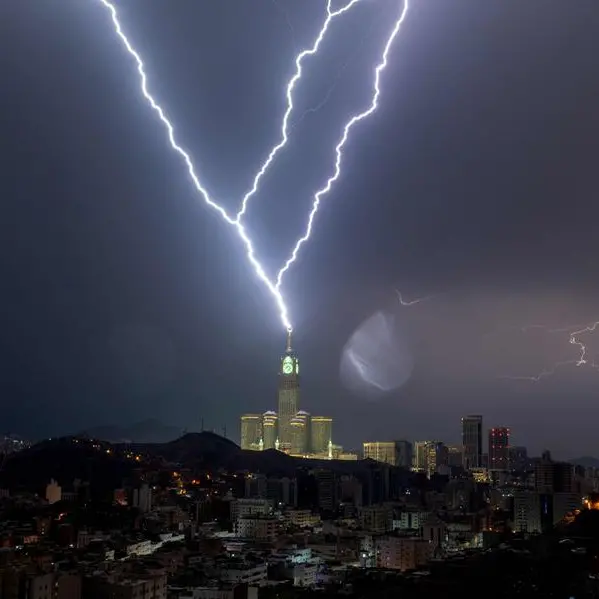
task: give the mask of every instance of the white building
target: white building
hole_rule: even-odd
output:
[[[399,518],[393,520],[393,530],[419,530],[430,515],[430,512],[426,511],[416,511],[404,510],[399,514]]]
[[[255,539],[256,540],[263,540],[274,541],[277,535],[279,526],[279,522],[277,518],[266,516],[258,517],[253,517],[239,518],[235,521],[234,528],[235,535],[239,537]]]
[[[258,498],[241,498],[230,501],[231,522],[235,522],[237,519],[257,516],[268,516],[272,514],[273,509],[271,500]]]
[[[403,571],[412,570],[425,565],[431,559],[434,549],[433,545],[426,540],[418,538],[409,538],[389,536],[375,538],[376,567]]]

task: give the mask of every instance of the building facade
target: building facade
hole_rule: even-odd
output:
[[[330,445],[332,444],[332,425],[333,421],[331,417],[319,416],[311,416],[311,450],[313,454],[321,455],[328,454]]]
[[[299,362],[297,357],[291,346],[291,332],[288,332],[286,350],[280,361],[278,393],[278,423],[279,447],[282,451],[291,452],[293,441],[293,435],[291,423],[292,419],[296,416],[299,410],[300,389],[299,380]]]
[[[262,449],[263,437],[263,419],[261,414],[245,414],[241,416],[241,431],[240,435],[241,443],[241,449],[248,450],[258,450]]]
[[[278,440],[278,416],[276,412],[272,411],[268,411],[263,414],[262,420],[263,436],[263,448],[264,450],[277,448]]]
[[[427,469],[427,459],[428,445],[432,442],[428,441],[415,441],[413,445],[413,450],[412,469],[417,472],[425,472]]]
[[[482,466],[483,443],[482,440],[482,416],[478,415],[470,415],[462,418],[462,430],[463,466],[467,469],[478,468]]]
[[[510,467],[509,461],[510,455],[510,443],[509,445],[510,432],[509,428],[503,427],[498,427],[489,429],[488,440],[488,470],[507,471]]]
[[[380,442],[363,442],[363,455],[364,459],[371,459],[380,462],[386,463],[395,466],[397,465],[398,457],[397,445],[395,441],[387,441],[383,442],[379,441]]]
[[[412,453],[412,443],[408,441],[404,440],[396,440],[397,459],[397,463],[396,465],[409,470],[412,466],[412,462],[413,458]]]
[[[290,453],[294,455],[305,455],[309,453],[310,449],[310,415],[304,411],[300,411],[290,420],[291,442]]]

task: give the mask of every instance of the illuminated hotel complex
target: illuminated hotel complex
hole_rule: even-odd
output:
[[[291,333],[288,333],[285,353],[281,356],[278,378],[278,412],[268,411],[263,414],[245,414],[241,416],[241,449],[262,451],[260,450],[275,449],[296,456],[326,458],[338,457],[342,449],[332,444],[332,418],[324,416],[312,416],[307,412],[299,409],[300,401],[299,360],[291,345]]]

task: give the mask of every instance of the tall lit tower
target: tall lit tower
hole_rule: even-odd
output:
[[[280,450],[290,452],[293,444],[293,437],[291,425],[291,421],[295,417],[299,410],[299,362],[291,346],[291,332],[288,332],[286,348],[285,352],[281,359],[279,375],[278,394],[278,414],[279,436]]]

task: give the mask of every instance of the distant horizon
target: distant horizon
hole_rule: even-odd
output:
[[[164,441],[145,441],[148,443],[167,443],[182,437],[186,434],[195,433],[210,433],[234,443],[240,447],[240,441],[228,435],[226,437],[216,429],[207,428],[195,430],[166,423],[157,418],[149,417],[142,420],[120,425],[106,424],[91,426],[76,432],[43,436],[39,438],[31,438],[16,432],[3,433],[7,436],[14,436],[20,439],[36,444],[50,439],[82,436],[99,429],[122,429],[126,431],[140,425],[154,424],[163,429],[176,429],[178,433]],[[565,457],[559,453],[553,451],[549,448],[545,448],[538,453],[529,453],[529,459],[540,458],[543,451],[549,451],[554,459],[570,462],[587,459],[597,460],[599,467],[599,458],[589,454],[584,454]],[[454,443],[439,439],[401,439],[366,439],[362,442],[390,442],[398,440],[406,440],[412,443],[419,441],[431,441],[435,440],[450,446],[459,446],[461,443]],[[345,452],[356,452],[362,460],[362,444],[359,448],[343,446]],[[510,444],[510,447],[524,447],[529,448],[524,444]],[[114,440],[95,438],[107,442],[117,442]]]

